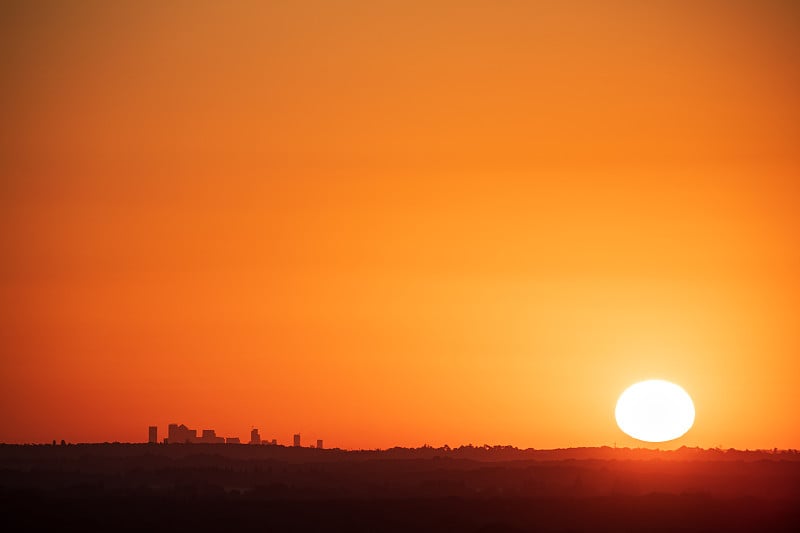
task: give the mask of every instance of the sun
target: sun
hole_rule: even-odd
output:
[[[633,384],[621,394],[616,404],[615,415],[617,424],[622,431],[633,438],[647,442],[663,442],[676,439],[684,435],[693,426],[695,418],[695,410],[693,402],[688,393],[678,385],[664,380],[648,380]]]

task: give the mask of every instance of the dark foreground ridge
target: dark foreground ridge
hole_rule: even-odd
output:
[[[20,524],[20,530],[51,528],[62,530],[141,531],[505,531],[800,531],[800,456],[796,451],[752,452],[688,449],[670,451],[593,448],[554,450],[520,450],[509,447],[391,449],[382,451],[322,450],[268,446],[186,444],[174,445],[97,444],[61,446],[0,445],[0,511],[7,522]]]

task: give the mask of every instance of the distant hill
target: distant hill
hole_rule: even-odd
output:
[[[217,531],[233,529],[279,531],[669,531],[800,531],[800,458],[796,451],[728,451],[686,448],[670,451],[639,449],[583,448],[552,450],[521,450],[510,447],[429,448],[352,451],[270,446],[194,444],[159,445],[115,444],[39,445],[0,445],[0,512],[8,522],[31,526],[102,531]]]

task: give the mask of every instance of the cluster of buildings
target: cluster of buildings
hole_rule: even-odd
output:
[[[231,444],[241,444],[239,437],[223,437],[217,436],[215,430],[211,429],[204,429],[198,437],[198,430],[191,429],[183,424],[169,424],[168,429],[168,436],[163,440],[163,444],[190,443]],[[277,445],[277,439],[267,440],[262,440],[257,428],[253,428],[251,432],[249,444],[254,445]],[[149,426],[148,437],[148,443],[153,444],[158,443],[158,426]],[[293,437],[293,447],[301,447],[301,435],[296,433]],[[323,439],[317,439],[315,448],[319,449],[323,449]]]

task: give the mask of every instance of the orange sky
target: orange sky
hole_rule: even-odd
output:
[[[676,445],[800,448],[800,208],[800,10],[791,2],[435,2],[168,2],[19,2],[4,2],[0,19],[0,442],[145,440],[147,425],[177,422],[246,438],[252,425],[285,444],[295,432],[345,448],[491,443],[543,448],[588,445],[635,445],[614,424],[614,403],[624,388],[638,380],[661,377],[683,385],[696,401],[697,423]]]

